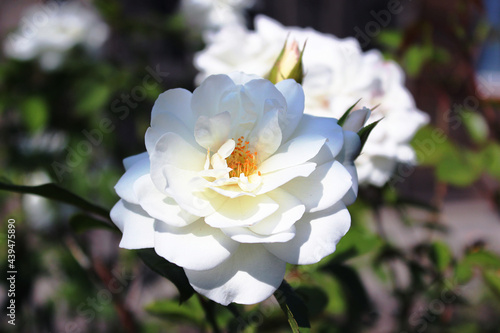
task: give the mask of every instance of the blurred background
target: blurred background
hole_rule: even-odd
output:
[[[286,279],[307,302],[314,332],[500,332],[500,285],[500,0],[400,0],[401,11],[385,19],[381,14],[395,1],[257,0],[241,10],[241,18],[251,29],[255,15],[265,14],[288,26],[308,27],[343,38],[356,37],[364,50],[380,49],[386,58],[397,61],[407,74],[406,83],[419,109],[431,115],[431,124],[421,129],[412,142],[420,166],[398,166],[392,180],[383,187],[362,186],[359,199],[350,209],[353,219],[351,231],[341,240],[337,252],[317,265],[289,268]],[[1,182],[32,186],[52,182],[109,210],[118,199],[112,188],[123,173],[122,158],[144,151],[144,134],[149,124],[152,105],[160,93],[171,88],[183,87],[192,91],[197,70],[193,66],[193,55],[204,47],[203,29],[210,29],[181,10],[181,1],[98,0],[78,2],[91,13],[88,26],[75,24],[85,13],[77,10],[66,29],[89,31],[83,42],[75,44],[45,36],[64,50],[64,58],[31,45],[22,57],[5,46],[16,32],[28,33],[44,20],[25,23],[22,30],[17,30],[28,7],[42,2],[22,0],[0,2],[0,37],[4,46],[0,59],[0,172]],[[200,303],[194,297],[180,306],[174,286],[145,267],[132,251],[119,250],[120,235],[108,229],[85,229],[79,221],[85,217],[79,209],[35,196],[0,191],[0,271],[7,272],[7,234],[9,217],[16,220],[16,289],[17,321],[13,328],[3,316],[0,327],[2,332],[211,332]],[[237,318],[222,306],[211,304],[222,331],[288,332],[287,321],[273,299],[259,305],[240,307],[246,314]],[[6,309],[8,285],[3,277],[0,281],[0,304]]]

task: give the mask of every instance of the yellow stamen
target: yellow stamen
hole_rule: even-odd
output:
[[[239,177],[243,172],[247,176],[251,175],[256,171],[257,167],[257,152],[251,152],[246,146],[249,145],[249,141],[244,141],[244,137],[243,136],[237,139],[236,145],[232,153],[227,159],[227,163],[228,167],[232,169],[229,174],[230,177]]]

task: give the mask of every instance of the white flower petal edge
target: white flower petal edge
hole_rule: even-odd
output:
[[[242,244],[231,258],[219,266],[211,270],[205,271],[194,271],[185,269],[186,274],[193,288],[198,292],[223,305],[226,305],[232,302],[243,304],[252,304],[257,303],[269,297],[278,288],[282,281],[285,273],[286,262],[279,259],[268,251],[260,244]]]
[[[349,228],[350,218],[344,203],[352,203],[357,193],[356,173],[353,162],[360,148],[359,138],[354,132],[344,131],[334,119],[303,115],[304,95],[301,86],[291,79],[275,85],[262,78],[242,73],[227,75],[215,75],[208,78],[192,94],[182,89],[174,89],[161,94],[153,108],[151,125],[145,136],[147,152],[124,159],[126,171],[115,187],[121,199],[112,210],[111,218],[124,233],[120,246],[131,249],[151,247],[160,256],[184,269],[190,283],[196,291],[221,304],[233,302],[248,304],[260,302],[272,295],[284,277],[286,263],[311,264],[334,252],[337,243]]]

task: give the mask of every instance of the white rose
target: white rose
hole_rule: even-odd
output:
[[[394,171],[397,162],[413,163],[416,155],[408,143],[419,128],[428,122],[428,116],[416,108],[413,98],[404,85],[404,75],[400,67],[393,62],[384,60],[378,51],[362,52],[358,42],[353,38],[340,39],[332,35],[320,33],[310,28],[284,27],[277,22],[264,16],[257,16],[255,22],[255,31],[250,31],[243,27],[228,27],[208,37],[206,49],[197,54],[195,58],[195,66],[201,71],[197,78],[198,82],[208,75],[219,73],[227,73],[237,70],[247,70],[265,76],[278,56],[286,38],[297,41],[301,45],[307,41],[303,57],[304,76],[302,85],[305,93],[305,113],[325,117],[339,118],[345,110],[361,98],[361,105],[373,107],[380,105],[371,115],[366,124],[384,118],[373,131],[360,156],[356,161],[360,183],[381,186],[387,182]]]
[[[222,27],[235,24],[244,24],[244,10],[250,7],[254,4],[255,0],[182,0],[180,6],[180,11],[184,16],[189,26],[199,32],[208,31],[214,31]]]
[[[360,140],[354,132],[344,131],[333,119],[303,115],[304,97],[301,86],[291,79],[274,85],[267,80],[241,73],[210,76],[192,93],[182,89],[172,89],[160,95],[153,108],[151,123],[145,138],[147,152],[124,159],[126,172],[114,188],[121,199],[112,209],[111,218],[124,234],[119,246],[129,249],[154,248],[157,254],[183,268],[190,283],[196,291],[221,304],[233,302],[247,304],[257,303],[269,297],[279,286],[284,277],[286,264],[311,264],[334,252],[337,243],[350,227],[350,216],[345,206],[355,200],[357,184],[353,160],[359,152]]]
[[[43,69],[52,70],[58,67],[63,62],[66,51],[79,44],[84,46],[89,52],[93,52],[99,48],[108,37],[109,31],[107,26],[93,10],[84,6],[78,1],[60,4],[52,1],[44,5],[35,5],[28,8],[20,21],[21,22],[17,30],[8,35],[4,43],[4,52],[9,57],[21,60],[28,60],[38,57]]]

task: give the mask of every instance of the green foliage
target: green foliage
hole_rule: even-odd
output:
[[[203,309],[200,304],[192,298],[184,302],[180,307],[178,301],[170,300],[162,300],[156,301],[146,306],[145,310],[149,313],[164,319],[171,323],[174,322],[185,322],[193,324],[199,327],[203,327],[205,321]]]
[[[432,243],[430,257],[433,261],[436,266],[441,273],[444,273],[447,268],[449,267],[453,259],[451,250],[447,244],[441,241],[437,241]]]
[[[382,119],[380,119],[360,129],[357,134],[360,138],[361,143],[361,147],[360,149],[362,152],[364,145],[368,139],[371,132],[375,127]]]
[[[308,310],[306,305],[303,301],[286,281],[283,281],[279,288],[274,294],[274,295],[286,317],[292,330],[294,333],[305,332],[309,332],[310,327]]]
[[[49,114],[48,106],[46,102],[43,97],[37,96],[33,96],[28,98],[22,103],[21,107],[23,119],[24,122],[31,133],[34,133],[43,129],[46,125],[48,120]]]
[[[461,113],[461,117],[465,126],[470,136],[475,143],[480,144],[484,144],[488,138],[489,132],[489,128],[487,123],[483,116],[480,113],[472,111],[464,111]]]

